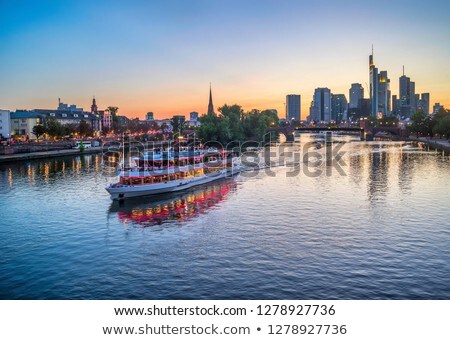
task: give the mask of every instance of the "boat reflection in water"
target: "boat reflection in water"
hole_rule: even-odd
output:
[[[113,202],[110,207],[110,213],[116,213],[120,221],[124,224],[130,224],[142,227],[149,227],[170,222],[186,222],[206,213],[215,206],[226,199],[230,192],[236,191],[237,183],[234,178],[230,178],[207,185],[196,187],[196,189],[181,193],[174,193],[155,196],[135,198],[127,200],[123,203]]]

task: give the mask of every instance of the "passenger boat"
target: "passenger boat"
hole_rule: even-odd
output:
[[[167,150],[158,150],[144,153],[142,157],[133,159],[134,166],[122,169],[119,175],[119,182],[110,185],[106,189],[113,200],[122,200],[127,198],[167,193],[184,190],[195,186],[205,184],[223,178],[231,176],[240,172],[240,158],[233,154],[213,149],[204,150],[196,149],[182,149],[175,151],[172,148]]]

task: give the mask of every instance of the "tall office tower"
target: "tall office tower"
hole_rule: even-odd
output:
[[[393,95],[392,98],[392,109],[391,111],[392,115],[398,115],[400,112],[400,100],[399,100],[397,95]]]
[[[292,120],[296,121],[300,121],[301,117],[301,95],[294,94],[290,94],[286,96],[286,120],[289,122],[293,121]]]
[[[412,114],[416,112],[416,101],[415,86],[415,82],[411,81],[410,84],[410,98],[411,114]]]
[[[431,114],[430,113],[430,94],[428,93],[422,93],[421,96],[421,105],[420,105],[423,112],[427,115]]]
[[[330,89],[326,88],[316,88],[313,99],[315,109],[313,110],[315,113],[315,121],[327,122],[331,122],[331,93]]]
[[[370,93],[370,99],[371,107],[370,114],[375,117],[379,116],[378,115],[378,97],[379,91],[378,87],[379,81],[378,69],[375,67],[373,55],[373,46],[372,49],[372,53],[369,57],[369,61]]]
[[[379,75],[379,81],[378,88],[379,92],[378,97],[378,118],[384,117],[390,114],[391,108],[391,104],[390,106],[391,101],[390,80],[387,75],[387,71],[381,71]]]
[[[417,105],[416,101],[415,90],[415,82],[412,82],[409,77],[404,74],[404,67],[403,70],[403,75],[399,79],[399,90],[400,108],[400,112],[403,117],[410,117],[416,110]]]
[[[361,84],[357,83],[352,83],[349,92],[349,108],[352,109],[358,108],[358,104],[359,100],[360,99],[364,98],[364,89]]]
[[[417,112],[418,110],[419,105],[420,107],[420,96],[419,94],[415,94],[414,101],[414,112]]]
[[[348,105],[347,100],[344,94],[332,94],[331,97],[331,120],[337,122],[347,118],[347,109]]]
[[[369,65],[370,87],[370,98],[371,106],[370,115],[379,118],[388,115],[390,112],[390,98],[391,94],[390,89],[390,79],[388,78],[387,71],[378,72],[378,68],[375,67],[373,55],[373,47],[372,49],[372,53],[369,57]]]
[[[318,110],[314,105],[314,101],[315,100],[311,101],[310,110],[310,115],[307,117],[307,121],[308,123],[315,122],[319,121],[319,115]]]

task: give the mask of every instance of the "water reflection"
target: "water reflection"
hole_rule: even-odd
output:
[[[99,154],[85,155],[65,157],[60,157],[52,159],[46,159],[18,162],[4,164],[0,164],[0,178],[7,176],[8,189],[12,190],[15,184],[23,179],[27,180],[29,186],[34,186],[38,184],[48,184],[56,179],[66,178],[72,178],[78,175],[90,172],[101,173],[102,156]],[[19,184],[24,185],[21,181]]]
[[[195,190],[174,194],[159,195],[158,197],[153,197],[130,199],[122,203],[114,202],[111,205],[109,210],[110,214],[117,214],[118,219],[124,224],[130,224],[142,227],[148,227],[174,221],[181,222],[186,222],[206,213],[211,209],[228,198],[226,197],[237,188],[237,183],[235,179],[226,179],[221,181],[213,183],[209,185],[200,187]]]

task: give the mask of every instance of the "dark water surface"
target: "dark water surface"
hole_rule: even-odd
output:
[[[262,172],[253,177],[247,174],[175,195],[131,200],[122,205],[111,202],[104,187],[115,179],[102,172],[102,155],[91,155],[0,165],[0,298],[5,299],[450,299],[450,158],[443,154],[396,142],[361,142],[345,143],[344,176],[334,169],[327,176],[324,165],[322,174],[312,176],[301,169],[297,175],[289,177],[290,167],[272,168],[275,176]],[[314,136],[302,136],[304,142]]]

